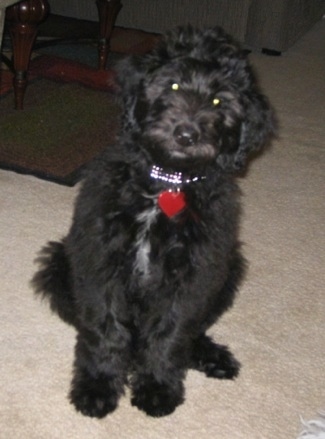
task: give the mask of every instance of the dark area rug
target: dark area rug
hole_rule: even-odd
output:
[[[24,111],[13,110],[12,72],[2,69],[0,79],[0,168],[22,173],[31,174],[44,179],[71,186],[78,182],[85,166],[105,148],[113,145],[118,129],[120,109],[116,95],[116,82],[114,68],[115,63],[128,53],[143,53],[149,50],[156,41],[157,36],[140,31],[115,28],[111,42],[112,51],[109,56],[107,71],[97,71],[97,59],[96,40],[82,41],[81,35],[91,38],[95,30],[94,23],[57,17],[50,17],[48,28],[43,24],[39,46],[33,55],[29,71],[29,80],[24,102]],[[69,29],[69,33],[63,36],[69,38],[76,37],[74,41],[58,41],[42,44],[42,37],[46,38],[51,34],[55,39],[63,29]],[[68,19],[70,26],[66,25]]]
[[[79,180],[83,167],[95,156],[106,147],[113,143],[117,132],[120,109],[115,96],[112,92],[114,87],[112,72],[100,72],[93,70],[87,71],[87,67],[81,65],[79,70],[77,65],[66,60],[52,59],[41,57],[37,62],[43,67],[49,79],[35,76],[35,65],[31,70],[31,79],[29,83],[25,98],[23,111],[14,110],[12,92],[7,93],[0,99],[0,168],[33,175],[66,185],[73,185]]]
[[[11,93],[1,100],[0,111],[0,164],[2,168],[33,175],[66,185],[73,185],[79,180],[83,167],[94,157],[106,147],[113,144],[118,127],[119,107],[114,97],[106,92],[89,89],[76,83],[59,83],[43,79],[32,82],[29,86],[29,92],[26,98],[24,111],[18,111],[12,110],[12,98]]]

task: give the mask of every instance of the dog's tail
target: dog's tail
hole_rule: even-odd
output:
[[[40,252],[39,257],[34,261],[39,265],[39,269],[32,279],[31,284],[36,293],[44,298],[49,300],[52,311],[58,314],[61,319],[67,323],[76,326],[75,300],[73,295],[69,260],[66,254],[65,249],[64,242],[49,242]]]

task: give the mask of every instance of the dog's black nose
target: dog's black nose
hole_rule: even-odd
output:
[[[191,146],[197,143],[199,138],[199,133],[196,128],[189,124],[180,124],[175,128],[174,132],[174,136],[177,143],[183,146]]]

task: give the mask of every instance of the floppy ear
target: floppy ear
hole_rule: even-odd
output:
[[[134,95],[140,83],[145,76],[147,69],[147,63],[144,62],[144,57],[128,56],[118,63],[116,67],[117,77],[117,81],[120,91],[121,96],[124,97]]]
[[[250,154],[258,152],[267,145],[270,139],[275,134],[276,126],[274,113],[266,97],[256,90],[245,93],[243,102],[244,106],[244,118],[241,125],[239,142],[238,147],[230,152],[226,151],[219,155],[217,162],[222,168],[228,171],[239,171],[244,169]]]
[[[118,63],[116,67],[117,77],[117,82],[119,89],[119,96],[121,99],[121,103],[123,106],[123,116],[126,122],[127,118],[131,124],[132,122],[135,104],[139,94],[139,90],[141,89],[141,85],[146,75],[147,67],[142,57],[130,56]]]
[[[140,99],[143,93],[145,80],[148,75],[162,64],[157,56],[155,50],[145,55],[139,56],[130,56],[119,62],[116,67],[117,78],[117,82],[119,89],[119,96],[121,99],[121,103],[123,106],[123,118],[122,122],[125,129],[135,127],[137,123],[137,113],[140,114],[145,112],[144,105],[144,99]]]

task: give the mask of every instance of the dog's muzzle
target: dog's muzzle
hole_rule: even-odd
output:
[[[175,139],[178,144],[185,147],[194,145],[198,142],[200,135],[199,131],[192,125],[190,124],[179,124],[181,125],[177,125],[175,129],[173,134]]]

